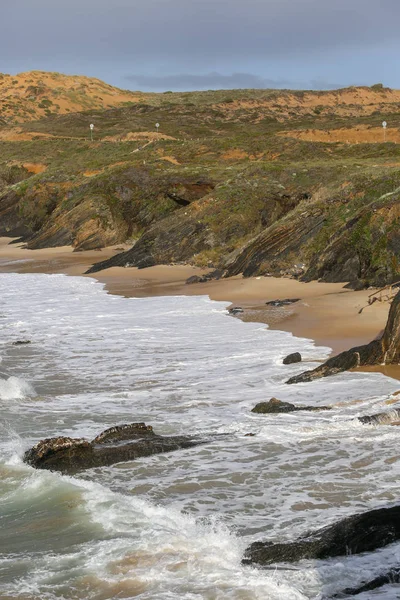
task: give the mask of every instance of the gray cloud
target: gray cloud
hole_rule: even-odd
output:
[[[290,53],[367,43],[371,45],[397,37],[400,18],[400,3],[396,0],[329,0],[231,0],[70,0],[64,3],[51,0],[6,0],[8,6],[0,11],[1,45],[7,53],[24,53],[28,50],[40,56],[50,53],[92,56],[137,60],[143,57],[173,57],[182,59],[182,53],[196,61],[199,57],[241,57],[254,53],[261,57],[286,56]]]
[[[363,68],[367,74],[387,69],[391,64],[390,76],[400,76],[394,57],[399,48],[398,24],[400,20],[400,2],[396,0],[275,0],[139,0],[8,0],[0,0],[0,71],[12,72],[34,68],[93,74],[122,85],[126,73],[136,73],[135,78],[148,76],[147,86],[155,86],[151,78],[173,73],[192,73],[201,77],[211,77],[200,73],[223,72],[222,86],[265,87],[266,76],[278,81],[313,80],[321,73],[325,79],[354,80]],[[384,59],[374,65],[370,58],[374,52]],[[368,54],[369,65],[362,65],[362,53]],[[253,84],[248,73],[256,73]],[[178,75],[177,85],[184,85]],[[174,87],[166,81],[166,87]],[[199,80],[192,85],[198,87]]]

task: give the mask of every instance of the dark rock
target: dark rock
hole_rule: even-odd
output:
[[[289,305],[297,302],[301,299],[297,298],[294,298],[296,299],[287,299],[279,300],[279,299],[266,302],[266,305],[280,307]]]
[[[386,573],[381,575],[366,583],[356,588],[348,588],[339,593],[334,595],[333,598],[340,598],[346,596],[352,596],[360,594],[364,592],[371,591],[378,588],[388,584],[400,583],[400,568],[393,568]]]
[[[215,269],[214,271],[198,276],[195,275],[190,277],[186,280],[186,284],[199,283],[204,283],[212,280],[216,280],[220,279],[223,275],[224,271],[220,269]]]
[[[134,423],[126,425],[117,426],[106,430],[91,441],[66,437],[49,438],[41,441],[25,453],[24,458],[25,462],[36,468],[53,470],[72,474],[90,468],[111,465],[118,462],[129,461],[142,457],[184,448],[188,448],[206,442],[198,438],[187,436],[175,436],[165,437],[155,434],[152,428],[142,423]]]
[[[253,543],[247,549],[243,561],[246,565],[255,563],[265,565],[277,562],[295,562],[305,559],[324,559],[332,557],[369,552],[388,545],[400,539],[400,505],[392,507],[377,509],[345,518],[338,522],[302,536],[297,541],[284,543],[258,542]]]
[[[239,307],[233,307],[228,309],[229,314],[234,315],[242,313],[244,313],[244,312],[243,308]]]
[[[300,411],[310,411],[331,410],[331,407],[327,406],[313,407],[315,406],[297,406],[293,404],[287,402],[283,402],[276,398],[272,398],[267,402],[263,402],[259,403],[253,408],[251,412],[262,414],[273,414],[293,412]]]
[[[185,283],[187,284],[202,283],[206,282],[207,280],[205,276],[201,276],[193,275],[187,279]]]
[[[13,345],[19,346],[17,345],[24,345],[29,344],[32,342],[29,340],[18,340],[14,342],[13,341]]]
[[[381,338],[374,340],[368,344],[361,346],[355,347],[336,356],[329,359],[324,363],[311,371],[304,372],[289,379],[286,383],[290,384],[311,381],[315,379],[339,373],[360,366],[383,364],[400,364],[400,292],[398,292],[394,298],[391,305],[386,326]]]
[[[381,424],[381,425],[388,424],[398,421],[400,418],[400,409],[393,409],[387,412],[378,413],[373,415],[367,415],[359,417],[358,418],[359,421],[364,424],[376,425]]]
[[[210,279],[217,280],[221,279],[224,275],[224,270],[222,269],[215,269],[215,270],[208,274],[208,276]]]
[[[287,365],[295,363],[301,362],[302,360],[301,354],[299,352],[295,352],[288,355],[283,359],[283,364]]]

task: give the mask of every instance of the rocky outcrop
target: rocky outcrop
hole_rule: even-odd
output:
[[[326,362],[312,370],[304,372],[287,380],[288,384],[307,382],[313,381],[315,379],[332,375],[361,366],[385,364],[400,364],[400,292],[398,292],[394,298],[391,305],[386,326],[381,338],[373,341],[366,345],[355,347],[327,360]]]
[[[295,352],[288,355],[283,359],[283,364],[286,365],[297,363],[302,361],[302,358],[300,353],[299,352]]]
[[[253,543],[247,548],[243,562],[247,564],[257,564],[266,565],[277,562],[295,562],[305,559],[324,559],[332,557],[369,552],[388,545],[400,539],[400,505],[388,508],[382,508],[348,517],[338,522],[303,536],[296,541],[284,543],[258,542]]]
[[[302,406],[304,405],[297,406],[291,403],[281,401],[276,398],[272,398],[267,402],[263,402],[259,403],[253,408],[251,412],[262,414],[273,414],[293,412],[300,411],[312,411],[331,410],[331,407],[327,406],[313,407],[315,406]]]
[[[35,468],[52,470],[72,474],[89,468],[112,465],[118,462],[129,461],[142,457],[194,446],[206,441],[192,436],[175,436],[165,437],[155,434],[151,426],[147,426],[143,423],[133,423],[110,428],[104,431],[91,441],[84,439],[64,437],[49,438],[41,441],[25,453],[24,461]]]
[[[316,252],[312,255],[308,269],[304,277],[304,281],[320,280],[330,282],[350,282],[349,287],[356,289],[362,289],[369,286],[381,287],[398,279],[398,255],[400,248],[400,236],[398,224],[400,213],[399,201],[400,193],[400,186],[385,193],[372,203],[368,202],[359,209],[346,223],[339,226],[329,237],[329,242],[320,252]]]
[[[242,273],[244,277],[271,274],[279,276],[283,267],[287,269],[291,255],[298,255],[304,245],[317,234],[324,225],[325,217],[320,211],[307,212],[295,215],[291,213],[290,218],[287,217],[267,228],[254,238],[229,260],[225,264],[226,276],[233,276]]]

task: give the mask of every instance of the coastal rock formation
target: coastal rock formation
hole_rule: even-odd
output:
[[[331,407],[327,406],[313,407],[315,406],[297,406],[291,403],[281,401],[276,398],[272,398],[267,402],[263,402],[259,403],[253,408],[251,412],[262,414],[273,414],[293,412],[300,411],[310,411],[331,410]]]
[[[113,427],[104,431],[91,441],[84,439],[64,437],[49,438],[41,441],[25,453],[24,461],[34,467],[40,469],[47,469],[72,474],[89,468],[112,465],[118,462],[129,461],[146,456],[194,446],[205,442],[197,438],[186,436],[175,436],[165,437],[155,434],[151,426],[147,426],[143,423],[134,423]]]
[[[286,383],[291,384],[296,383],[309,382],[315,379],[339,373],[360,366],[386,364],[399,364],[400,360],[400,292],[398,292],[394,298],[391,305],[386,326],[384,331],[380,339],[371,341],[370,343],[362,346],[355,347],[327,360],[326,362],[312,370],[304,372],[289,379]]]
[[[266,565],[277,562],[295,562],[305,559],[324,559],[332,557],[369,552],[388,545],[400,539],[400,505],[388,508],[381,508],[348,517],[338,522],[302,536],[296,541],[283,543],[255,542],[247,548],[243,562],[247,564],[257,564]]]
[[[288,355],[283,359],[283,364],[287,365],[295,363],[301,362],[302,358],[300,353],[299,352],[295,352]]]

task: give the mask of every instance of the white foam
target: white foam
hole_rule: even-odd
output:
[[[31,561],[20,571],[17,592],[35,589],[40,597],[68,597],[68,586],[77,589],[87,577],[97,577],[80,595],[85,599],[100,586],[139,585],[142,599],[211,598],[239,600],[312,598],[334,582],[332,565],[325,563],[292,571],[265,572],[240,566],[243,550],[253,539],[286,540],[351,513],[396,501],[399,494],[397,429],[389,426],[363,427],[355,417],[391,409],[385,403],[399,383],[379,375],[350,373],[297,386],[287,386],[284,381],[304,368],[304,364],[283,366],[281,357],[297,350],[308,360],[326,357],[330,349],[316,347],[313,342],[254,323],[244,323],[227,315],[225,303],[213,302],[204,297],[180,297],[129,299],[109,295],[95,280],[60,276],[2,274],[0,278],[1,290],[2,343],[0,347],[4,368],[20,378],[12,393],[19,402],[9,402],[2,394],[2,418],[11,425],[0,442],[0,455],[7,469],[28,469],[17,463],[16,455],[42,438],[59,435],[92,437],[107,427],[124,422],[145,421],[164,435],[183,433],[222,434],[206,445],[91,471],[84,475],[85,481],[29,470],[16,479],[15,497],[29,499],[31,514],[24,508],[28,534],[35,530],[35,542],[43,551],[42,561]],[[329,412],[257,416],[249,411],[256,403],[274,396],[298,404],[334,406]],[[55,511],[62,539],[75,539],[75,545],[63,553],[40,519]],[[351,585],[354,569],[350,559],[344,570],[344,587]],[[33,341],[22,350],[11,346],[16,337]],[[37,394],[33,403],[30,399],[24,381],[31,381]],[[374,563],[378,571],[383,565],[378,557]],[[51,540],[53,553],[46,553]]]
[[[33,387],[26,381],[18,377],[11,376],[6,379],[0,378],[0,400],[8,400],[21,399],[29,397],[35,394]]]

